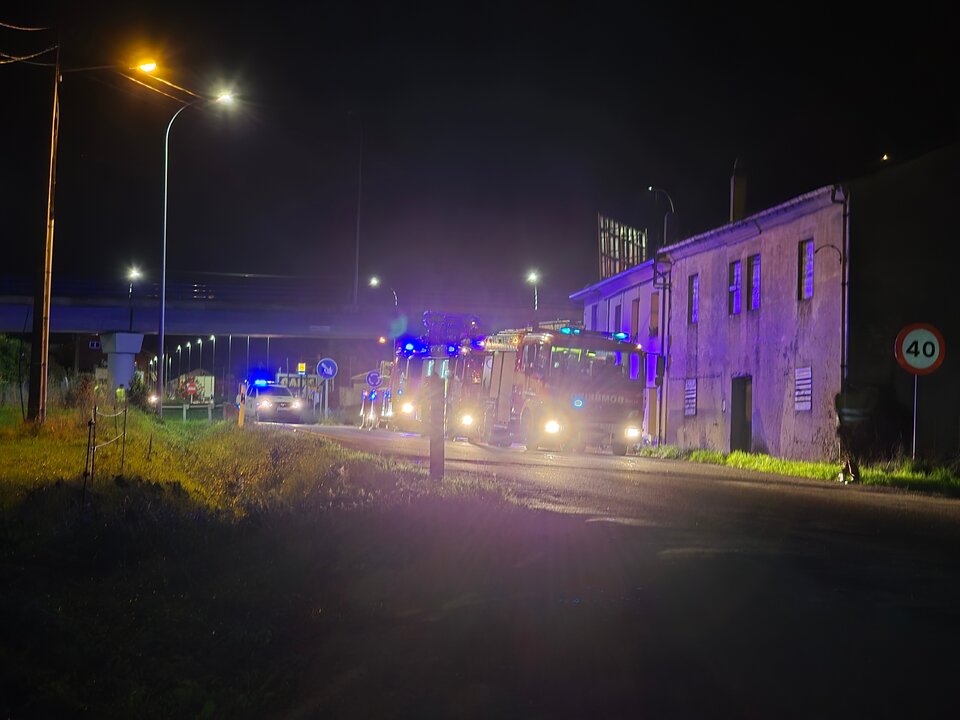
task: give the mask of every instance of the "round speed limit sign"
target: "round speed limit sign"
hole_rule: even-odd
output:
[[[938,369],[944,360],[945,346],[943,337],[939,330],[933,326],[925,323],[916,323],[907,326],[901,330],[897,337],[895,345],[895,355],[898,362],[905,370],[917,375],[929,374]]]

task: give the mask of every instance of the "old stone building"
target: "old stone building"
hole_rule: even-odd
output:
[[[914,395],[917,391],[916,454],[930,458],[956,458],[960,449],[960,383],[948,353],[937,372],[916,379],[897,365],[892,346],[899,330],[913,322],[933,323],[943,334],[947,347],[960,336],[960,304],[956,300],[952,250],[956,235],[953,207],[960,188],[960,146],[953,146],[897,164],[887,163],[846,183],[823,187],[744,218],[742,196],[731,193],[731,223],[660,249],[655,258],[574,293],[570,298],[584,304],[584,324],[591,329],[628,332],[647,352],[645,434],[648,441],[728,451],[740,449],[799,459],[836,458],[840,424],[855,451],[862,456],[887,457],[912,450]]]

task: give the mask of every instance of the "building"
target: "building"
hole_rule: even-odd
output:
[[[892,349],[899,329],[913,322],[931,322],[943,332],[947,344],[958,335],[957,301],[952,297],[952,266],[942,261],[945,239],[955,235],[950,209],[960,187],[960,151],[953,147],[840,184],[823,187],[744,218],[742,196],[731,193],[731,223],[662,248],[654,259],[570,295],[584,306],[584,324],[591,329],[629,332],[647,351],[648,404],[644,430],[651,440],[691,448],[763,452],[782,457],[811,460],[837,457],[839,420],[859,455],[888,456],[911,448],[914,377],[898,367]],[[919,380],[917,452],[929,457],[955,456],[960,446],[960,409],[957,378],[947,360],[940,370]],[[664,356],[662,381],[655,361]]]

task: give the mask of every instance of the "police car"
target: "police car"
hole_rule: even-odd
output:
[[[271,382],[256,380],[250,388],[248,395],[248,409],[251,405],[255,412],[257,421],[267,421],[300,423],[306,421],[306,404],[301,398],[295,397],[287,386]]]

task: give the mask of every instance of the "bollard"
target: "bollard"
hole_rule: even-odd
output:
[[[445,410],[444,381],[440,376],[435,374],[427,378],[430,403],[429,428],[430,461],[429,466],[429,475],[431,480],[442,481],[444,474],[444,414]]]

